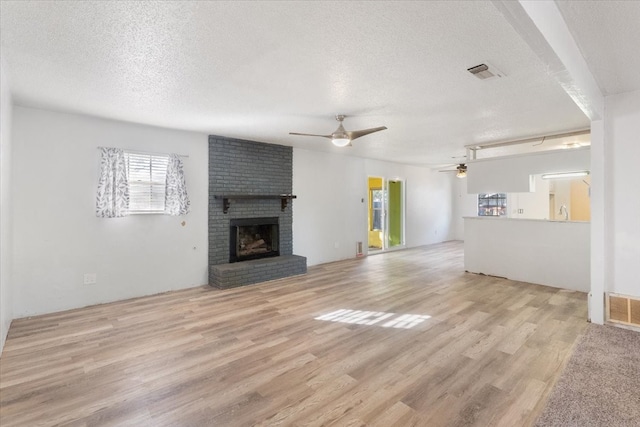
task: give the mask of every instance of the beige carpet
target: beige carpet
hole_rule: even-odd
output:
[[[577,345],[571,358],[551,394],[546,406],[543,410],[535,425],[539,427],[554,426],[570,426],[583,427],[599,426],[615,427],[640,427],[640,333],[615,327],[590,324],[583,337]]]

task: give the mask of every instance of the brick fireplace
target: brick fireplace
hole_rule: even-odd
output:
[[[292,148],[288,147],[216,136],[211,135],[209,142],[209,285],[221,288],[229,288],[306,273],[306,257],[293,255],[292,212],[295,201],[291,200],[292,184]]]

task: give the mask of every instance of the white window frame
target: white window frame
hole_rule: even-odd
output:
[[[166,178],[167,167],[169,159],[169,155],[124,150],[128,183],[129,185],[129,214],[133,215],[148,214],[164,214],[165,210]]]
[[[478,201],[477,205],[478,209],[478,216],[507,216],[507,193],[480,193],[478,196]],[[489,203],[486,205],[481,205],[482,202]]]

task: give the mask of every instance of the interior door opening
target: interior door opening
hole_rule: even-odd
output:
[[[384,236],[384,230],[383,226],[384,220],[384,202],[386,194],[383,185],[383,179],[380,177],[369,177],[368,182],[368,191],[369,195],[368,208],[369,216],[368,227],[368,245],[369,251],[383,250],[384,248],[383,242]]]
[[[369,253],[374,253],[388,249],[404,246],[404,182],[398,179],[392,180],[387,180],[383,177],[368,177],[368,245]]]

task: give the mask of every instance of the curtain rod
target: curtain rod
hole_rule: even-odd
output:
[[[137,150],[123,149],[124,151],[133,153],[137,154],[158,155],[167,156],[173,153],[165,153],[155,152],[143,151]],[[189,158],[189,155],[177,154],[175,154],[179,157],[185,158]],[[98,146],[97,149],[107,148],[109,147],[106,147]]]

